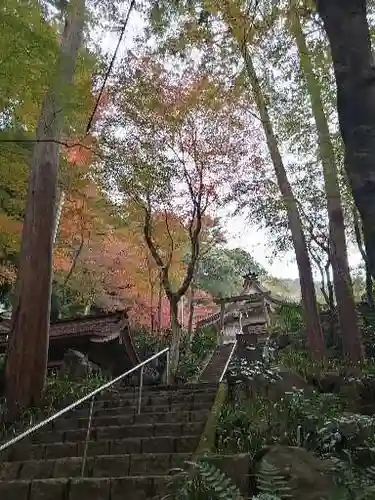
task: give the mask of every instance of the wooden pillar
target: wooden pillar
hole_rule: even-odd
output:
[[[269,327],[270,325],[270,319],[268,310],[267,305],[267,304],[264,298],[263,299],[263,304],[265,316],[267,326]]]

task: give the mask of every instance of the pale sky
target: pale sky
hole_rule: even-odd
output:
[[[255,260],[265,267],[270,275],[281,278],[288,278],[293,279],[298,278],[298,271],[294,256],[293,250],[281,256],[276,256],[274,250],[270,246],[264,231],[251,226],[245,217],[236,216],[227,221],[224,227],[226,231],[226,235],[228,242],[228,247],[232,248],[237,247],[242,248],[251,254]],[[141,33],[144,25],[141,17],[137,12],[133,11],[130,18],[126,32],[118,53],[117,61],[121,60],[121,56],[134,46],[134,38]],[[115,32],[111,32],[104,35],[98,34],[103,50],[111,55],[114,51],[118,40],[119,34]],[[361,261],[360,253],[354,248],[349,248],[349,255],[350,265],[356,268]],[[127,12],[127,4],[124,11]]]

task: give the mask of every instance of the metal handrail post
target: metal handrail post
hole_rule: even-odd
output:
[[[140,370],[140,381],[138,399],[138,407],[137,411],[139,415],[141,412],[142,394],[143,387],[143,383],[144,367],[142,366]]]
[[[88,422],[87,431],[85,440],[83,456],[82,461],[81,474],[82,478],[84,475],[87,458],[87,454],[88,444],[90,438],[92,422],[93,415],[93,411],[95,400],[95,396],[93,396],[90,403],[89,417]]]
[[[170,351],[168,350],[166,354],[166,384],[169,385],[170,381]]]

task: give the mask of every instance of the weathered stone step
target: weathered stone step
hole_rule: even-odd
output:
[[[179,436],[197,434],[201,434],[204,427],[204,422],[190,422],[186,423],[166,423],[144,424],[117,426],[92,427],[90,435],[92,440],[113,439],[119,439],[133,437],[141,437],[163,436],[167,435],[172,436]],[[86,439],[86,429],[74,429],[76,430],[36,432],[32,437],[32,443],[42,443],[40,444],[67,442],[82,441]]]
[[[127,476],[129,477],[105,478],[83,478],[61,479],[53,479],[26,481],[8,481],[0,482],[0,496],[1,500],[145,500],[160,496],[161,497],[166,493],[168,484],[171,478],[168,476]]]
[[[223,371],[229,356],[233,347],[232,343],[225,345],[218,346],[212,356],[210,361],[201,375],[200,380],[203,382],[218,382],[221,375]]]
[[[171,423],[183,423],[199,421],[203,421],[208,417],[209,410],[170,412],[148,413],[120,415],[113,415],[93,416],[92,427],[113,426],[118,426],[138,424]],[[68,418],[69,417],[57,419],[49,425],[48,430],[70,430],[87,428],[88,422],[88,414],[86,417]]]
[[[172,393],[188,393],[195,392],[216,391],[218,387],[218,382],[208,382],[206,383],[194,383],[179,385],[145,385],[143,389],[145,392],[150,393],[160,392],[161,393],[167,392]],[[121,385],[121,382],[111,388],[106,392],[113,391],[136,392],[138,391],[138,386]]]
[[[121,455],[98,455],[87,458],[85,469],[85,477],[112,477],[135,476],[160,475],[168,474],[171,469],[182,466],[185,461],[190,457],[190,454],[184,453],[145,453],[141,454]],[[66,457],[58,459],[30,460],[23,462],[4,462],[0,463],[0,480],[16,480],[64,478],[81,477],[82,457]]]
[[[173,407],[180,404],[184,404],[188,405],[209,403],[213,401],[215,397],[215,393],[202,393],[178,395],[168,395],[162,396],[158,395],[152,396],[143,396],[141,400],[141,407],[152,406],[160,406]],[[138,397],[131,397],[125,398],[121,395],[116,396],[112,395],[110,399],[107,394],[104,399],[97,399],[95,402],[95,406],[99,408],[104,408],[118,406],[134,406],[138,405]]]
[[[174,412],[207,411],[212,409],[213,401],[212,402],[187,404],[181,403],[176,404],[169,408],[164,405],[158,406],[141,406],[141,414],[151,413]],[[94,406],[93,416],[107,416],[111,415],[115,416],[122,415],[133,415],[137,413],[137,409],[136,406],[123,406],[119,404],[118,406],[114,405],[106,408]],[[87,417],[89,412],[89,408],[82,408],[71,412],[71,415],[77,417]],[[69,418],[67,414],[67,418]]]
[[[152,395],[159,394],[163,395],[168,394],[188,394],[211,393],[217,391],[218,383],[212,384],[196,384],[193,386],[188,387],[184,385],[179,387],[157,386],[143,386],[143,393],[147,395]],[[119,387],[115,385],[110,388],[105,390],[102,394],[123,394],[127,396],[137,394],[139,390],[139,386],[130,387]]]
[[[121,439],[94,441],[88,441],[87,456],[106,455],[133,454],[148,453],[186,453],[195,451],[200,439],[200,435],[186,435],[181,437],[167,436],[162,436],[138,438],[133,437]],[[85,441],[79,441],[77,442],[54,443],[48,444],[32,444],[29,442],[20,443],[5,451],[0,455],[0,460],[9,462],[14,461],[22,462],[31,459],[37,460],[46,459],[53,459],[67,457],[83,457]]]

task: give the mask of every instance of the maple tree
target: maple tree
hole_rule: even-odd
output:
[[[252,126],[251,120],[236,103],[235,94],[214,84],[203,74],[196,73],[188,68],[181,77],[170,72],[150,56],[138,58],[131,56],[122,64],[130,69],[118,76],[120,88],[113,89],[113,106],[116,110],[109,123],[104,124],[103,139],[109,151],[115,151],[105,165],[105,172],[127,199],[133,200],[143,214],[144,239],[155,262],[160,271],[164,290],[170,304],[172,321],[171,370],[175,374],[178,364],[181,333],[178,317],[178,305],[182,296],[186,293],[193,278],[201,247],[203,220],[205,216],[214,213],[220,202],[220,190],[231,176],[238,174],[245,161],[251,161],[254,155],[249,142]],[[176,287],[173,283],[170,272],[175,253],[175,241],[174,230],[169,215],[173,211],[189,239],[189,257],[187,261],[185,274]],[[168,248],[161,248],[155,235],[155,222],[163,215],[168,239]],[[119,137],[118,128],[124,128],[124,137]]]
[[[310,259],[300,213],[278,139],[273,122],[268,92],[260,75],[258,62],[254,56],[257,45],[267,36],[269,24],[260,22],[252,11],[253,6],[239,0],[234,2],[221,1],[201,2],[193,8],[189,2],[180,2],[178,7],[167,2],[160,2],[150,10],[150,22],[161,53],[171,55],[180,54],[183,61],[190,56],[192,46],[199,51],[200,63],[204,68],[208,67],[213,77],[222,84],[235,86],[242,91],[242,98],[245,103],[244,109],[256,116],[264,131],[265,141],[274,169],[274,174],[277,180],[278,188],[282,195],[279,211],[285,210],[292,239],[299,271],[302,297],[304,305],[305,321],[311,353],[318,358],[324,355],[324,344],[316,300],[316,295]],[[239,67],[239,57],[243,64],[239,74],[223,70],[232,66]],[[263,6],[265,12],[273,11],[273,7],[267,3]],[[252,173],[249,167],[242,177],[246,178]]]

